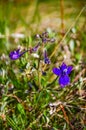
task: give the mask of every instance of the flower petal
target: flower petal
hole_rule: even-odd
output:
[[[20,49],[17,49],[17,50],[10,52],[9,56],[11,60],[15,60],[19,59],[22,55],[28,51],[28,50],[25,51],[20,53]]]
[[[67,71],[68,76],[71,72],[73,68],[73,66],[68,66]]]
[[[69,84],[70,83],[70,79],[68,75],[62,75],[61,77],[60,75],[59,82],[59,83],[62,88]]]
[[[31,49],[33,50],[31,51],[36,52],[39,46],[40,46],[40,41],[36,46]]]
[[[44,50],[44,58],[48,57],[47,56],[47,52],[48,51]]]
[[[67,69],[67,65],[63,62],[60,68],[63,72],[65,68],[66,69]]]
[[[53,70],[52,70],[54,74],[55,74],[59,76],[61,75],[61,70],[57,68],[53,68]]]
[[[18,49],[14,52],[19,53],[20,51],[20,49]]]
[[[9,55],[9,56],[11,60],[15,60],[19,58],[19,54],[15,53],[16,52],[11,52]]]
[[[51,62],[49,58],[47,57],[45,58],[44,59],[44,63],[46,64],[50,64]]]

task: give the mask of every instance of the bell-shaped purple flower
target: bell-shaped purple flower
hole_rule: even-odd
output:
[[[47,51],[45,49],[44,54],[44,63],[46,64],[50,64],[51,62],[47,55]]]
[[[39,46],[40,46],[40,42],[38,42],[38,44],[34,47],[32,48],[32,52],[36,52]]]
[[[20,49],[17,49],[17,50],[10,52],[9,56],[11,60],[15,60],[19,59],[22,55],[28,51],[29,50],[22,52],[20,52]]]
[[[40,45],[40,42],[38,42],[38,44],[32,48],[31,47],[29,51],[31,52],[29,53],[33,53],[37,51]]]
[[[42,38],[42,42],[45,43],[49,42],[48,41],[46,38]]]
[[[58,77],[59,75],[59,83],[62,88],[65,87],[65,86],[70,84],[70,79],[69,75],[71,72],[73,68],[72,66],[68,66],[64,63],[58,68],[53,68],[53,73],[57,75]]]

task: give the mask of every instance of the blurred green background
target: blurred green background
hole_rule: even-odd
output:
[[[21,33],[28,37],[29,35],[33,35],[44,30],[44,29],[49,28],[58,32],[61,28],[61,11],[60,0],[0,0],[0,49],[1,54],[5,48],[9,49],[10,47],[15,41],[11,39],[10,41],[10,35],[17,33],[17,34],[21,34]],[[86,4],[86,0],[65,0],[63,1],[64,15],[63,17],[64,21],[64,28],[67,29],[68,29],[73,22],[83,6]],[[80,17],[78,21],[79,28],[81,25],[82,27],[85,20],[85,16],[86,12],[84,11]],[[23,35],[21,36],[18,37],[24,37]],[[15,35],[14,37],[16,37]]]

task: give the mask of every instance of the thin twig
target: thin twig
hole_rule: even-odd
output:
[[[74,22],[70,27],[62,39],[59,44],[56,45],[58,46],[56,46],[54,51],[53,52],[50,56],[50,58],[52,58],[56,52],[58,48],[62,43],[63,42],[70,31],[74,26],[82,13],[84,10],[86,6],[86,4],[81,10],[77,17],[76,18]]]
[[[10,94],[6,96],[11,97],[15,98],[20,104],[22,101],[22,100],[15,95],[13,94],[14,95]]]
[[[60,8],[61,14],[61,28],[63,33],[64,31],[64,0],[60,0],[60,6],[61,10]]]
[[[66,121],[70,126],[72,130],[74,130],[74,128],[69,121],[68,117],[65,110],[63,105],[61,103],[60,105],[62,112],[63,110],[64,117]]]
[[[74,79],[73,83],[77,82],[82,75],[86,72],[86,69],[84,67],[83,71],[82,69],[78,75],[76,75],[76,77]]]

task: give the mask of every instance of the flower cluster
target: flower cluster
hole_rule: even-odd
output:
[[[11,52],[10,52],[9,56],[11,60],[15,60],[19,59],[22,55],[29,51],[31,53],[32,53],[36,52],[41,44],[41,43],[54,42],[55,42],[55,39],[53,38],[49,38],[49,33],[48,32],[44,32],[41,34],[37,34],[36,37],[39,41],[35,47],[31,48],[30,48],[27,50],[23,52],[20,51],[20,49],[15,50]],[[47,55],[47,53],[45,50],[44,55],[44,63],[46,64],[50,64],[50,60]]]
[[[49,38],[48,32],[45,32],[40,35],[38,34],[37,33],[36,38],[37,38],[41,40],[41,42],[38,42],[37,45],[32,48],[29,48],[28,50],[21,52],[20,49],[18,49],[14,51],[10,52],[9,56],[11,60],[15,60],[19,59],[22,55],[29,51],[31,53],[33,53],[37,51],[39,47],[40,45],[41,47],[41,43],[42,42],[42,43],[46,43],[50,41],[53,42],[54,42],[55,39],[51,38]],[[62,88],[65,87],[65,86],[70,84],[70,79],[69,75],[71,72],[73,68],[72,66],[68,66],[64,63],[62,63],[62,65],[58,68],[53,68],[53,70],[52,70],[54,74],[57,74],[55,75],[59,76],[59,80],[58,81],[60,85]],[[47,54],[47,50],[45,48],[43,53],[44,55],[44,63],[49,65],[51,62]],[[43,75],[45,75],[44,71],[43,73],[42,71]]]
[[[55,39],[54,38],[50,38],[49,35],[50,34],[46,31],[46,32],[41,33],[43,34],[37,34],[36,37],[38,39],[42,42],[40,43],[46,43],[51,42],[51,43],[55,42]]]

